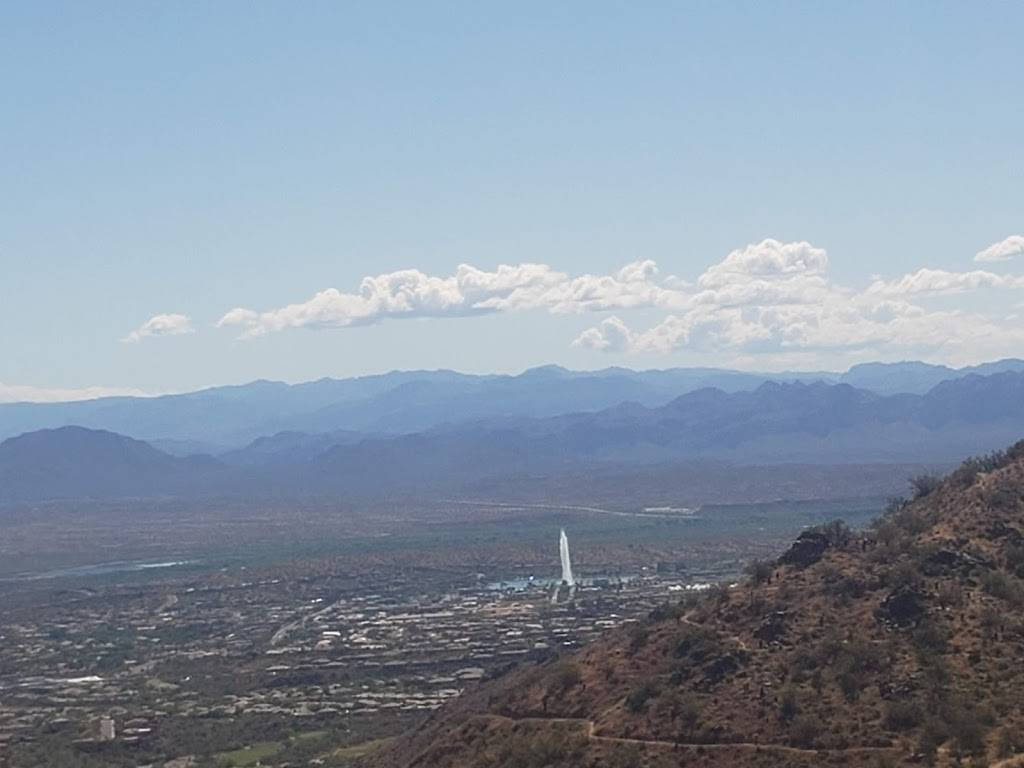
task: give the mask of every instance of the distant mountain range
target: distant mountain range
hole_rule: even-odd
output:
[[[579,380],[578,374],[546,369],[514,377],[470,378],[473,386],[507,388],[511,407],[496,401],[490,411],[504,414],[438,425],[411,434],[377,435],[349,431],[276,433],[219,456],[176,457],[138,440],[106,431],[69,427],[34,432],[0,443],[0,500],[32,500],[52,498],[152,496],[358,494],[364,496],[454,492],[503,478],[572,475],[709,460],[749,465],[809,464],[824,465],[953,461],[958,455],[984,453],[1024,437],[1024,370],[982,375],[972,374],[943,381],[924,394],[882,394],[841,383],[766,382],[747,392],[702,387],[657,406],[625,401],[604,409],[548,416],[518,416],[515,397],[525,377],[539,379],[549,407],[569,389],[562,384]],[[400,385],[431,394],[423,402],[436,405],[439,381]],[[603,376],[583,376],[582,390],[598,393]],[[401,396],[398,401],[408,409],[414,397]],[[457,385],[469,386],[464,377],[455,377]]]
[[[972,376],[1024,370],[1024,360],[1009,359],[960,370],[918,362],[861,364],[842,374],[819,372],[750,373],[722,369],[696,368],[645,371],[611,368],[594,372],[576,372],[553,366],[533,369],[519,375],[470,375],[447,371],[398,372],[343,380],[325,379],[296,385],[267,381],[151,398],[118,397],[67,403],[0,403],[0,439],[38,430],[73,425],[114,432],[147,441],[176,456],[198,453],[218,454],[241,449],[254,440],[279,433],[360,433],[364,435],[398,435],[422,432],[447,424],[500,417],[540,419],[574,412],[597,412],[629,401],[651,408],[667,405],[676,398],[701,389],[714,388],[729,393],[754,391],[766,382],[820,382],[848,385],[882,395],[926,393],[940,383]]]

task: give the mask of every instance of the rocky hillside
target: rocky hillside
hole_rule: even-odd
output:
[[[807,532],[777,561],[752,564],[749,578],[740,586],[718,589],[694,602],[667,605],[642,623],[627,627],[576,653],[537,666],[513,670],[470,691],[409,736],[375,757],[374,767],[495,768],[678,766],[888,766],[918,764],[1016,765],[1024,743],[1024,442],[1006,452],[968,462],[942,481],[917,480],[913,501],[894,503],[870,531],[856,535],[839,523]]]

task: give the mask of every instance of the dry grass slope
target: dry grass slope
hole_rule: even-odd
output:
[[[578,653],[513,672],[475,688],[375,759],[377,766],[420,768],[500,768],[668,766],[786,766],[1011,765],[1024,744],[1024,447],[1023,442],[1004,453],[969,461],[941,482],[919,477],[913,501],[894,503],[869,531],[856,535],[838,523],[805,533],[778,562],[752,564],[749,579],[738,588],[717,590],[698,601],[667,605],[644,622],[614,633]]]

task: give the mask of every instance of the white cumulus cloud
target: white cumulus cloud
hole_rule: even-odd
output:
[[[1003,240],[992,244],[977,253],[973,259],[977,262],[1001,262],[1010,260],[1017,256],[1024,254],[1024,235],[1011,235]]]
[[[241,328],[243,337],[254,337],[291,328],[339,328],[376,323],[388,319],[428,317],[456,317],[489,313],[541,309],[554,313],[567,313],[664,306],[670,306],[678,299],[679,289],[658,283],[658,267],[652,260],[632,263],[611,275],[581,275],[573,278],[544,264],[501,265],[491,272],[464,263],[450,276],[432,276],[415,269],[364,277],[357,292],[347,293],[331,287],[305,301],[261,312],[241,307],[230,310],[218,322],[219,327],[233,326]]]
[[[146,338],[188,334],[194,332],[191,320],[188,316],[181,314],[159,314],[152,317],[121,340],[130,343],[136,343]]]
[[[585,330],[572,342],[574,346],[602,351],[617,352],[629,351],[635,343],[634,335],[623,320],[615,315],[605,319],[596,327]]]
[[[827,252],[806,242],[783,243],[773,239],[766,239],[759,243],[748,245],[744,248],[731,251],[722,262],[709,268],[700,278],[698,283],[701,287],[712,288],[742,281],[762,279],[770,280],[785,277],[823,274],[828,264]]]
[[[868,289],[869,293],[891,296],[903,296],[919,294],[949,295],[987,288],[1017,288],[1024,287],[1024,278],[1012,276],[1002,276],[981,269],[967,272],[953,272],[936,269],[922,268],[913,273],[889,282],[877,280]]]
[[[611,317],[577,335],[573,345],[600,351],[668,354],[682,350],[782,355],[798,352],[869,350],[873,353],[965,350],[984,342],[1005,350],[1024,342],[1024,329],[1013,317],[993,318],[981,313],[932,309],[922,302],[928,298],[989,289],[1024,289],[1024,277],[999,275],[981,270],[955,272],[925,268],[889,281],[877,277],[864,291],[838,285],[827,276],[827,252],[806,242],[784,243],[770,239],[732,252],[697,278],[695,292],[677,291],[671,314],[647,329],[633,329],[619,317]]]
[[[404,318],[455,317],[534,310],[557,314],[610,313],[571,341],[574,347],[611,353],[671,353],[683,350],[791,359],[805,353],[922,354],[975,349],[985,345],[1001,353],[1024,341],[1024,331],[1016,315],[996,317],[996,303],[989,314],[936,308],[939,297],[986,291],[1024,289],[1024,276],[1004,275],[981,269],[963,271],[923,268],[893,278],[874,277],[865,288],[839,284],[829,276],[829,256],[825,249],[805,241],[785,242],[770,238],[735,249],[691,279],[663,274],[654,260],[638,260],[610,273],[570,275],[539,262],[504,265],[488,270],[463,263],[449,275],[432,275],[412,269],[364,277],[355,292],[328,288],[303,301],[263,311],[240,306],[225,313],[217,325],[238,328],[245,339],[294,328],[342,328]],[[623,318],[630,310],[663,310],[665,317],[646,328],[636,328]],[[997,249],[1001,259],[1014,251],[1014,238],[1007,238]]]

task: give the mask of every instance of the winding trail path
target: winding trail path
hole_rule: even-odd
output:
[[[824,749],[802,748],[781,744],[742,742],[714,743],[691,743],[652,739],[643,739],[600,735],[596,733],[597,726],[594,721],[581,718],[551,718],[537,717],[515,718],[500,715],[489,714],[479,716],[487,719],[515,723],[555,724],[560,723],[584,726],[589,741],[651,747],[675,750],[688,750],[727,751],[731,750],[772,752],[780,754],[816,757],[825,754],[840,754],[847,755],[864,754],[879,755],[890,754],[897,756],[902,752],[896,747],[869,747],[861,746],[842,749]],[[1015,768],[1022,763],[1006,762],[1004,768]],[[1004,764],[996,764],[991,767],[996,768]]]

